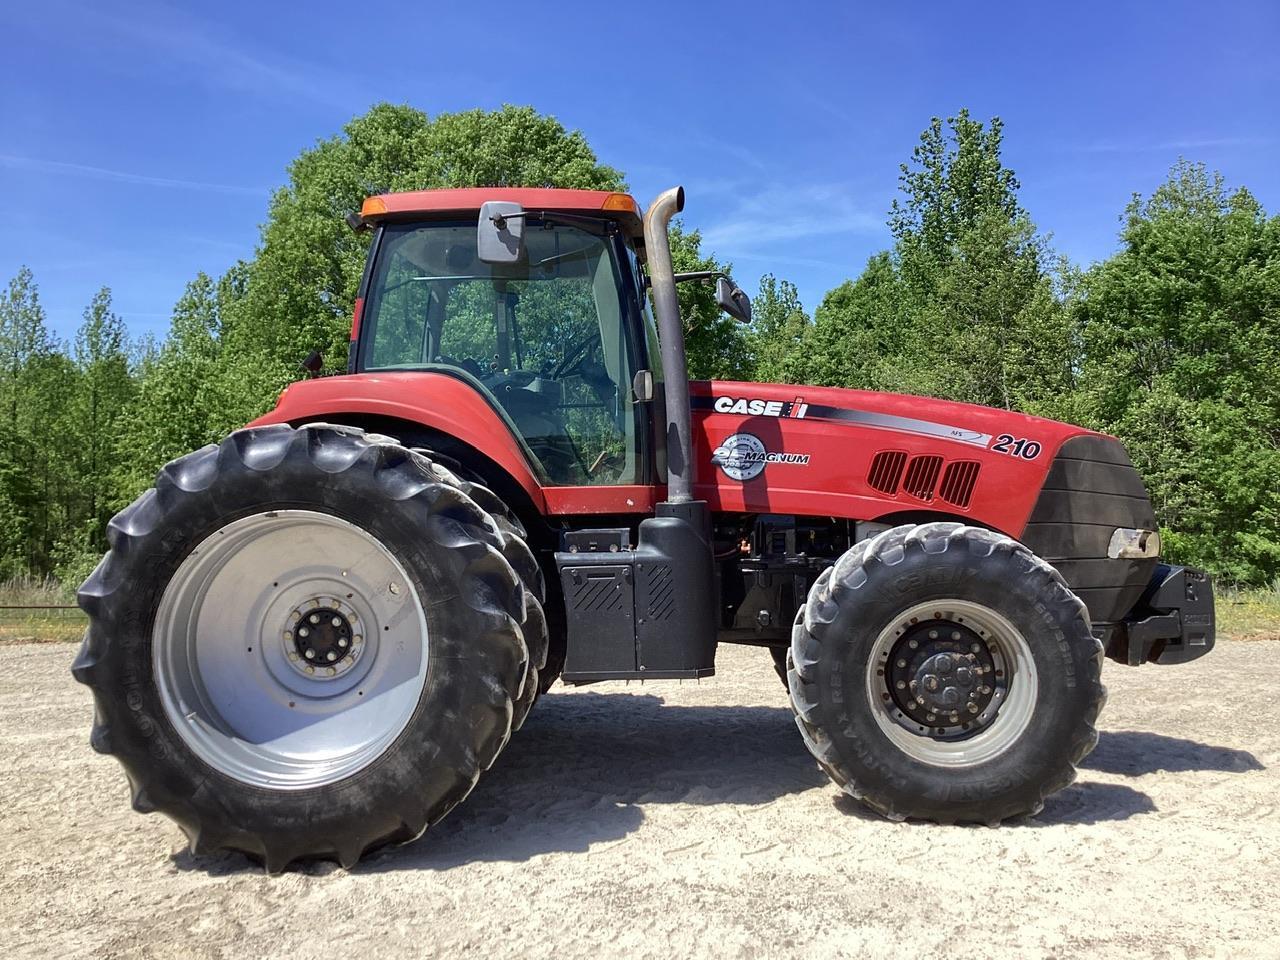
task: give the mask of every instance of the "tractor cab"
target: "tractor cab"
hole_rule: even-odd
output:
[[[402,194],[370,199],[361,214],[377,228],[351,354],[352,371],[435,370],[463,379],[479,391],[509,423],[549,485],[622,485],[648,482],[654,436],[646,404],[661,377],[656,335],[644,292],[642,231],[638,208],[629,195],[586,191],[487,189]]]

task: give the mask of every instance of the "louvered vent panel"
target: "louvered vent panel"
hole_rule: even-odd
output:
[[[944,473],[939,493],[942,499],[958,507],[965,507],[969,505],[980,468],[979,463],[971,461],[956,461],[948,464]]]
[[[897,492],[907,458],[907,454],[900,451],[882,451],[873,458],[868,478],[868,482],[871,487],[886,494],[892,495]]]
[[[942,464],[942,457],[928,455],[914,457],[910,462],[902,485],[904,490],[913,497],[927,502],[932,501]]]

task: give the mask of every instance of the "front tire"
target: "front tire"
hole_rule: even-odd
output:
[[[502,553],[502,535],[491,516],[437,474],[430,461],[385,438],[344,427],[279,425],[244,430],[165,466],[152,489],[110,521],[110,551],[77,595],[91,623],[72,673],[94,690],[94,749],[115,755],[125,769],[136,810],[162,812],[180,824],[195,853],[241,850],[277,872],[296,859],[325,858],[351,867],[369,848],[414,839],[464,798],[507,741],[527,664],[522,585]]]
[[[841,789],[888,818],[990,823],[1040,811],[1047,796],[1073,781],[1076,766],[1097,743],[1096,718],[1106,698],[1100,679],[1102,645],[1092,636],[1086,609],[1055,570],[1016,541],[990,531],[952,522],[896,527],[854,547],[817,580],[793,632],[788,683],[797,723],[810,751]]]

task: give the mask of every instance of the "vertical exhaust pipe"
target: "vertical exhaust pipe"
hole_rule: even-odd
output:
[[[692,499],[693,462],[691,428],[691,414],[683,324],[680,315],[668,235],[668,226],[671,218],[683,210],[684,192],[682,187],[674,187],[660,194],[649,206],[643,218],[645,248],[660,339],[666,412],[666,444],[668,467],[668,502],[675,504],[689,503]]]

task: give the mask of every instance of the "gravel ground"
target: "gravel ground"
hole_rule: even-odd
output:
[[[1280,711],[1269,667],[1280,658],[1280,641],[1224,642],[1205,660],[1182,667],[1107,668],[1110,696],[1100,744],[1075,785],[1051,799],[1041,817],[997,829],[888,823],[862,813],[817,771],[800,742],[766,652],[722,647],[719,678],[701,683],[606,684],[550,694],[462,808],[417,843],[377,855],[348,873],[324,863],[270,878],[240,856],[192,858],[179,831],[163,818],[132,814],[120,768],[89,750],[90,695],[69,678],[72,644],[0,647],[0,812],[0,935],[9,956],[175,957],[330,956],[370,947],[378,957],[440,955],[595,957],[771,956],[1280,957],[1275,885],[1280,876]]]

